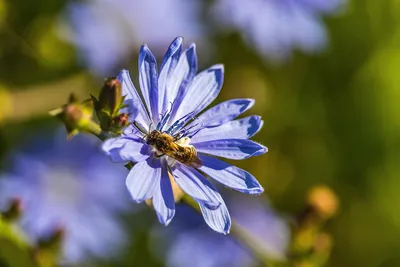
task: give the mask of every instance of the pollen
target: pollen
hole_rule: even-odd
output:
[[[189,145],[191,140],[189,137],[184,137],[180,139],[175,142],[177,144],[183,146],[191,146]]]

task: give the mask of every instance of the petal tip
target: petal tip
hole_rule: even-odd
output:
[[[129,78],[129,71],[127,69],[124,69],[120,70],[117,76],[118,81],[122,83],[125,77],[128,76]]]
[[[231,225],[231,221],[229,220],[225,226],[225,227],[222,233],[225,235],[228,235],[230,233]]]
[[[261,115],[260,118],[260,124],[259,129],[261,129],[263,127],[264,123],[265,122],[261,119]]]
[[[196,49],[196,44],[195,43],[191,43],[188,48],[189,49],[197,50]]]
[[[181,43],[183,42],[183,37],[181,36],[177,36],[174,41],[174,42]]]
[[[139,59],[141,59],[141,61],[142,61],[148,57],[149,56],[150,56],[150,60],[155,61],[155,59],[151,51],[147,45],[145,44],[143,44],[140,49],[139,55]],[[147,60],[149,60],[148,58]]]
[[[168,226],[171,222],[174,217],[175,213],[175,211],[172,212],[172,213],[168,215],[168,217],[164,219],[162,216],[158,216],[158,217],[160,224],[162,224],[164,226]]]
[[[255,99],[249,98],[245,99],[249,102],[247,106],[247,109],[249,109],[254,106],[255,102]]]
[[[251,154],[247,157],[246,158],[254,157],[255,156],[259,156],[264,154],[268,152],[268,148],[264,146],[259,144],[260,148],[260,149],[255,152],[252,154]]]
[[[238,190],[242,193],[250,195],[260,195],[264,192],[264,188],[256,181],[257,185],[254,187],[243,190]]]
[[[224,64],[217,64],[215,65],[210,69],[215,70],[219,70],[223,72],[224,72]]]
[[[261,184],[259,188],[256,188],[256,190],[254,190],[254,194],[256,194],[260,195],[265,191],[263,187],[262,188]]]

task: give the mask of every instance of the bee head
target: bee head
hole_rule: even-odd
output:
[[[154,143],[151,139],[147,138],[146,140],[146,144],[149,145],[153,145]]]
[[[154,145],[159,138],[160,134],[159,131],[155,130],[151,132],[147,135],[145,141],[146,139],[146,144],[149,145]]]

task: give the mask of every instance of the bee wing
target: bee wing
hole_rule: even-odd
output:
[[[191,162],[190,165],[191,166],[195,168],[201,168],[203,165],[201,160],[196,155],[196,159],[195,157],[194,161]]]

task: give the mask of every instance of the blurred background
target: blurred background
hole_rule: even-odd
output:
[[[11,203],[23,209],[19,225],[25,237],[23,243],[40,247],[59,237],[63,240],[61,260],[65,266],[263,266],[254,256],[230,236],[221,236],[206,227],[200,216],[190,213],[184,205],[179,206],[176,217],[168,227],[160,226],[152,210],[143,205],[132,204],[124,187],[126,172],[123,166],[112,164],[99,152],[97,140],[90,137],[77,137],[67,142],[62,124],[48,115],[48,111],[67,102],[69,93],[74,92],[83,100],[97,93],[106,77],[115,76],[122,67],[130,70],[133,81],[137,84],[137,56],[141,43],[146,43],[160,61],[172,39],[183,35],[186,47],[192,42],[196,42],[200,70],[217,63],[225,64],[225,83],[217,102],[235,98],[254,98],[257,104],[245,115],[256,114],[263,116],[265,126],[253,139],[267,146],[269,151],[266,155],[234,163],[254,174],[266,190],[262,197],[244,196],[237,192],[223,190],[232,216],[260,238],[260,245],[270,259],[281,261],[295,241],[291,230],[313,200],[312,187],[323,185],[322,199],[333,191],[342,204],[332,203],[336,216],[324,224],[322,237],[318,239],[331,256],[321,264],[296,266],[400,266],[400,104],[400,2],[395,0],[279,0],[98,0],[88,1],[44,0],[40,1],[0,0],[0,202],[0,208],[7,210]],[[0,266],[25,266],[18,252],[25,246],[10,243],[2,236],[0,240]],[[0,222],[0,235],[5,229]]]

